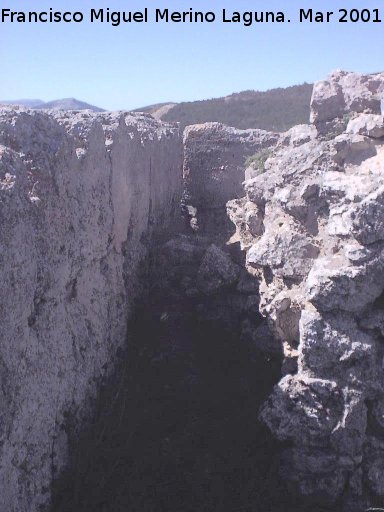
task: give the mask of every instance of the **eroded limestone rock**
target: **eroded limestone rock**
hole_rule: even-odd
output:
[[[310,116],[318,135],[289,140],[276,146],[272,157],[267,160],[264,173],[244,182],[246,197],[228,203],[228,211],[247,255],[247,266],[250,272],[260,276],[260,311],[268,318],[275,336],[279,339],[284,352],[297,353],[297,364],[282,368],[285,374],[261,410],[261,418],[279,439],[292,445],[283,455],[282,470],[296,490],[317,502],[321,501],[331,506],[342,501],[347,509],[353,503],[360,510],[369,505],[372,496],[376,505],[384,496],[383,483],[384,453],[382,448],[384,380],[383,365],[384,321],[383,298],[384,288],[383,217],[384,155],[383,122],[380,103],[384,88],[384,74],[368,75],[338,72],[314,86]],[[251,211],[257,212],[257,230],[247,221]]]

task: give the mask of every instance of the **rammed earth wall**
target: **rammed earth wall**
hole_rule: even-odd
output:
[[[1,248],[0,341],[0,510],[10,512],[33,512],[49,501],[51,483],[66,461],[67,445],[66,424],[69,415],[74,425],[87,416],[86,404],[101,378],[113,369],[116,354],[125,343],[127,336],[127,323],[134,301],[141,293],[142,284],[138,276],[153,238],[176,229],[181,191],[182,147],[177,127],[164,124],[144,115],[75,113],[53,114],[3,108],[0,112],[0,244]]]

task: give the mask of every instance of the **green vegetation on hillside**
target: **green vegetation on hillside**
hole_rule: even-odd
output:
[[[270,148],[268,148],[260,151],[249,157],[245,160],[245,166],[247,167],[251,167],[255,170],[259,171],[259,173],[263,173],[265,170],[265,164],[268,158],[272,156],[273,152]]]
[[[223,98],[177,104],[163,116],[161,120],[173,122],[180,121],[182,129],[188,125],[214,121],[220,122],[227,125],[242,129],[257,128],[273,131],[284,131],[295,125],[309,122],[310,102],[313,84],[305,84],[283,88],[273,89],[264,92],[252,91],[246,91]]]

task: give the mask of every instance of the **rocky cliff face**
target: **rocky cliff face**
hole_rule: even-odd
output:
[[[50,485],[66,461],[68,428],[86,419],[88,399],[94,394],[98,382],[113,369],[115,359],[127,339],[127,321],[134,301],[141,293],[140,273],[152,239],[175,229],[181,192],[182,146],[177,127],[158,122],[146,115],[75,113],[50,114],[5,108],[0,110],[0,208],[2,221],[0,228],[1,263],[0,390],[0,510],[34,512],[48,502]]]
[[[260,278],[261,312],[268,317],[272,329],[282,345],[285,355],[284,375],[261,410],[260,416],[277,438],[283,442],[282,471],[295,489],[314,501],[335,507],[342,504],[349,510],[362,510],[364,506],[384,503],[384,379],[383,366],[384,344],[384,311],[383,307],[384,275],[384,126],[382,106],[384,74],[366,75],[336,72],[326,80],[315,85],[311,105],[312,136],[295,143],[281,139],[259,173],[245,183],[246,198],[228,203],[229,213],[237,228],[237,234],[247,254],[247,269]]]

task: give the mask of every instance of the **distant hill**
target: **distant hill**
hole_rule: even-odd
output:
[[[103,112],[104,109],[95,106],[82,101],[80,101],[74,98],[66,98],[64,99],[56,100],[44,103],[34,108],[42,109],[65,110],[84,110],[88,109],[97,112]]]
[[[313,85],[306,83],[299,85],[273,89],[264,92],[250,90],[232,94],[226,97],[175,104],[170,102],[151,105],[134,110],[149,113],[158,119],[171,122],[180,122],[182,129],[188,125],[215,121],[241,129],[258,128],[273,131],[284,131],[295,125],[309,122],[310,106],[310,101]],[[89,109],[96,112],[103,112],[103,109],[74,98],[67,98],[44,103],[40,100],[26,99],[0,102],[6,104],[18,104],[37,109],[72,110],[80,110]]]
[[[180,122],[182,128],[188,125],[214,121],[220,122],[227,125],[242,129],[257,128],[273,131],[284,131],[295,125],[309,122],[310,106],[310,101],[313,85],[304,82],[304,84],[283,88],[272,89],[264,92],[254,91],[245,91],[221,98],[200,101],[188,102],[176,104],[161,114],[160,118],[165,121]],[[137,110],[150,112],[157,111],[162,107],[170,104],[160,104]]]
[[[24,106],[28,108],[39,109],[68,110],[83,110],[87,109],[91,110],[95,112],[102,112],[105,110],[100,108],[82,101],[80,101],[74,98],[66,98],[64,99],[56,100],[48,102],[44,102],[41,100],[30,99],[12,100],[0,100],[0,104],[11,104],[20,105]]]
[[[142,112],[151,114],[155,119],[160,119],[160,120],[164,118],[165,114],[175,106],[178,104],[174,103],[160,103],[158,104],[152,105],[142,108],[134,110],[134,112]]]
[[[151,114],[156,111],[165,106],[169,104],[169,103],[164,102],[166,103],[160,103],[151,105],[133,110],[133,112],[142,112]],[[171,104],[174,105],[176,105],[176,103]]]

